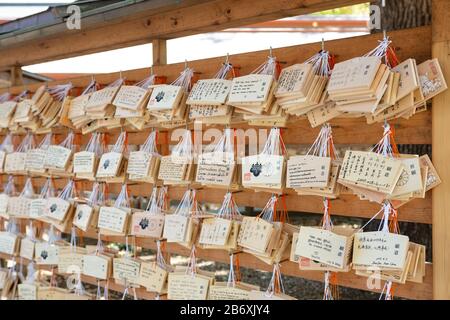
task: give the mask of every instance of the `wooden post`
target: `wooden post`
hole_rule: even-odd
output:
[[[11,86],[15,86],[22,85],[23,83],[23,75],[21,66],[15,65],[17,66],[13,66],[10,70],[10,78]]]
[[[160,39],[154,39],[152,42],[153,63],[153,65],[163,65],[167,64],[167,53],[166,40]]]
[[[432,202],[433,262],[433,299],[450,299],[450,183],[450,142],[448,138],[450,135],[450,89],[434,97],[432,103],[432,147],[433,162],[442,180],[441,185],[434,189],[432,193]],[[447,83],[450,83],[450,1],[446,0],[433,0],[432,5],[432,58],[438,58]]]

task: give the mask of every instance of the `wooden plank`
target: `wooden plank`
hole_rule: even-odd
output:
[[[382,135],[383,130],[380,123],[367,125],[364,118],[337,118],[330,121],[333,131],[333,137],[336,145],[361,144],[374,144],[378,142]],[[431,113],[428,109],[426,112],[422,112],[415,115],[409,119],[395,119],[389,123],[395,128],[395,139],[398,144],[431,144]],[[311,128],[307,119],[303,118],[294,118],[289,124],[287,128],[283,129],[282,134],[285,144],[294,147],[297,145],[311,145],[316,138],[321,128]],[[243,124],[229,126],[233,128],[242,129],[236,131],[238,144],[244,143],[248,144],[249,129],[257,129],[266,130],[265,137],[270,128],[260,128]],[[165,147],[178,143],[178,136],[172,136],[173,130],[168,131],[164,129],[160,129],[160,133],[158,137],[158,144]],[[135,132],[130,131],[128,140],[130,145],[138,145],[143,144],[148,135],[153,129],[150,128]],[[112,130],[102,130],[108,133],[108,140],[113,143],[121,132],[120,128]],[[62,141],[67,134],[67,130],[61,128],[52,130],[56,136],[56,141]],[[80,145],[86,145],[91,135],[85,135],[80,137]],[[202,135],[194,135],[194,137],[201,136],[203,139],[202,144],[209,144],[211,141]],[[203,126],[203,130],[210,128],[216,128],[223,131],[223,126]],[[45,135],[37,135],[37,141],[38,143]],[[6,135],[7,131],[3,130],[0,135]],[[168,154],[167,147],[163,154]],[[198,128],[190,126],[190,129]],[[360,128],[364,128],[363,132]]]
[[[372,202],[359,200],[356,196],[349,194],[342,194],[339,198],[331,201],[331,214],[340,216],[351,217],[372,218],[380,209],[380,205]],[[415,199],[400,208],[398,217],[399,221],[411,222],[431,224],[431,198],[428,194],[425,199]],[[323,214],[323,203],[321,197],[313,196],[299,196],[292,190],[288,190],[286,196],[286,203],[287,209],[291,214],[302,213],[308,213]],[[255,192],[252,190],[247,189],[234,194],[236,203],[241,207],[246,207],[263,208],[269,200],[271,193],[265,192]],[[222,189],[202,188],[197,191],[199,202],[221,204],[226,191]],[[141,196],[148,197],[151,192],[152,185],[147,183],[129,184],[129,191],[132,196]],[[168,191],[170,200],[181,200],[186,189],[185,187],[169,186]],[[35,192],[38,192],[45,182],[45,178],[37,177],[32,179],[33,184],[35,188]],[[25,176],[16,176],[15,181],[17,191],[24,187],[25,180]],[[67,179],[63,178],[54,180],[54,184],[57,189],[61,189],[67,184]],[[113,184],[108,184],[110,193],[115,194],[119,194],[121,185],[117,183]],[[92,182],[83,181],[78,186],[85,190],[92,190]],[[7,175],[1,175],[4,184],[7,180]]]
[[[450,204],[449,200],[450,186],[450,168],[448,164],[450,157],[450,143],[448,139],[450,132],[450,111],[449,107],[450,103],[450,89],[433,98],[432,121],[433,162],[442,180],[442,184],[433,190],[432,201],[433,208],[432,212],[433,222],[433,261],[434,265],[433,276],[433,295],[434,299],[450,299],[450,235],[449,231],[450,227]],[[439,59],[442,70],[447,81],[450,81],[450,2],[447,0],[432,0],[432,12],[435,13],[432,17],[432,42],[432,56]]]
[[[102,51],[120,48],[149,42],[149,39],[169,39],[184,36],[221,30],[234,27],[320,11],[350,5],[367,2],[363,0],[286,0],[282,1],[266,0],[214,0],[210,1],[198,1],[187,7],[176,7],[166,12],[156,11],[152,7],[145,16],[142,11],[134,20],[130,17],[126,19],[111,18],[106,25],[102,23],[96,24],[77,30],[70,30],[59,28],[57,32],[52,33],[50,27],[43,30],[37,30],[22,38],[31,39],[20,43],[14,43],[9,46],[3,41],[0,51],[0,66],[27,65]],[[50,37],[42,38],[38,34],[45,34],[50,33]]]
[[[355,195],[345,194],[334,200],[331,200],[331,214],[340,216],[353,217],[372,218],[380,209],[380,205],[372,202],[359,200]],[[428,196],[426,199],[416,199],[405,205],[399,209],[399,220],[403,221],[423,223],[431,223],[431,200]],[[315,196],[299,196],[293,190],[288,190],[286,197],[286,204],[288,212],[301,212],[323,214],[323,198]],[[235,202],[240,206],[247,206],[262,209],[267,203],[272,193],[264,192],[255,192],[252,190],[234,193]],[[197,191],[199,201],[203,202],[220,204],[223,200],[226,191],[217,189],[204,188]],[[169,187],[169,199],[181,199],[186,189],[182,187]],[[129,186],[133,195],[134,190],[138,191],[140,186]]]
[[[163,65],[167,64],[167,47],[166,40],[162,39],[156,39],[152,40],[152,52],[153,66],[158,65]]]
[[[412,57],[419,63],[431,57],[431,30],[429,26],[393,31],[388,33],[397,50],[397,54],[400,61]],[[336,56],[336,61],[341,61],[365,54],[376,46],[380,37],[380,33],[327,41],[325,45],[328,50]],[[305,44],[273,49],[273,53],[279,60],[284,62],[283,67],[302,62],[320,50],[321,43],[315,43]],[[267,59],[268,50],[257,51],[233,55],[229,57],[231,63],[238,67],[241,75],[248,74]],[[213,77],[224,61],[224,56],[206,59],[189,61],[189,66],[201,74],[201,78]],[[167,76],[169,82],[175,80],[184,66],[184,62],[153,67],[155,74]],[[130,81],[138,81],[144,79],[150,72],[149,68],[143,68],[134,70],[122,71],[122,75]],[[95,75],[96,79],[100,84],[108,84],[114,81],[119,77],[119,72]],[[92,80],[90,75],[69,79],[75,87],[84,87]],[[0,89],[0,93],[8,91],[14,94],[22,92],[25,86],[17,86],[6,89]],[[33,93],[41,84],[30,84],[25,87]],[[68,82],[68,80],[49,81],[49,86]]]
[[[12,67],[11,68],[11,86],[23,85],[23,76],[22,69],[20,66],[16,65]]]

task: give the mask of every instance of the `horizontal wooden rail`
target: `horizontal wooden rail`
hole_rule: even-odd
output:
[[[393,31],[388,33],[396,49],[397,55],[400,61],[413,57],[419,63],[431,57],[431,26],[422,27]],[[365,54],[374,48],[382,37],[380,33],[365,35],[324,42],[326,49],[336,56],[336,61],[342,61]],[[286,66],[302,62],[320,50],[320,42],[272,49],[274,56]],[[238,68],[240,74],[244,75],[250,73],[267,59],[268,50],[263,50],[239,54],[230,55],[229,61]],[[200,78],[213,77],[225,60],[224,56],[206,59],[189,61],[189,66],[199,73]],[[175,80],[184,67],[184,62],[153,67],[155,74],[166,76],[169,82]],[[131,81],[138,81],[147,77],[151,73],[149,68],[122,71],[122,76]],[[85,87],[93,78],[89,75],[66,80],[48,81],[49,86],[70,82],[77,87]],[[41,84],[37,83],[24,86],[18,86],[0,89],[0,93],[8,91],[16,95],[26,89],[34,92]],[[102,84],[109,84],[119,78],[120,72],[95,75],[96,80]]]
[[[112,11],[90,16],[82,15],[81,30],[68,30],[64,22],[4,39],[0,39],[0,67],[8,67],[16,65],[22,66],[114,49],[147,43],[155,39],[167,39],[221,30],[256,23],[316,12],[339,7],[367,2],[367,0],[290,0],[286,1],[260,0],[240,0],[184,1],[166,0],[164,1],[147,1],[133,5],[127,8],[121,8],[119,12]]]
[[[331,200],[331,214],[348,217],[372,218],[380,209],[380,205],[372,202],[359,200],[355,195],[349,194],[341,194],[338,199]],[[399,221],[412,222],[431,224],[431,197],[429,193],[425,199],[415,199],[400,208],[398,219]],[[286,202],[287,210],[293,213],[297,212],[323,214],[323,202],[321,197],[315,196],[302,196],[298,195],[292,190],[286,190]],[[249,189],[234,193],[235,202],[242,207],[249,206],[247,207],[264,208],[272,193],[264,192],[255,192]],[[226,192],[226,189],[203,188],[199,188],[197,192],[198,198],[200,202],[219,204],[223,202],[223,198]],[[152,184],[148,183],[137,183],[129,185],[129,191],[132,196],[142,196],[147,197],[151,194]],[[168,191],[169,200],[181,200],[186,188],[178,186],[169,186]],[[37,177],[32,179],[36,194],[44,184],[46,179],[41,177]],[[16,190],[21,190],[25,182],[25,176],[16,176],[15,180]],[[54,184],[57,189],[62,189],[67,183],[67,178],[59,178],[54,180]],[[108,184],[110,193],[115,194],[119,194],[121,185],[117,183],[112,184]],[[84,190],[92,190],[92,182],[88,181],[81,181],[78,185]],[[2,175],[3,183],[7,182],[7,175]]]
[[[343,144],[376,144],[382,136],[383,129],[381,123],[377,123],[369,125],[366,123],[365,118],[337,118],[330,121],[333,131],[333,138],[336,145]],[[401,118],[390,121],[391,126],[395,129],[395,139],[398,144],[431,144],[431,112],[427,111],[419,113],[408,119]],[[309,145],[314,141],[320,131],[320,127],[312,129],[307,119],[303,118],[297,118],[289,123],[288,127],[284,129],[282,134],[285,144],[292,145],[302,144]],[[145,129],[138,132],[129,132],[128,143],[138,145],[143,144],[152,129]],[[171,137],[171,133],[161,128],[158,143],[166,145],[169,144],[173,145],[179,142],[178,136]],[[109,143],[114,143],[120,133],[120,129],[115,129],[111,130],[107,130]],[[237,133],[241,137],[247,130],[259,128],[243,124],[231,126],[231,127],[243,130]],[[57,128],[52,131],[58,136],[56,141],[62,141],[67,134],[67,129]],[[84,135],[80,141],[81,145],[86,145],[91,135]],[[223,131],[223,126],[214,125],[212,126],[203,126],[203,130],[210,128],[216,128]],[[40,134],[36,140],[38,142],[45,136]],[[206,144],[212,142],[203,138],[203,143]],[[0,135],[5,135],[7,130],[3,130]],[[195,129],[191,125],[189,129]],[[268,134],[269,128],[265,128]],[[238,141],[244,141],[240,137]],[[248,143],[247,137],[244,142]],[[15,141],[19,144],[21,141]]]

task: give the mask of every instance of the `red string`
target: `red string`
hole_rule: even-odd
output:
[[[123,149],[126,154],[128,151],[128,132],[125,131],[124,147],[124,149]]]
[[[241,280],[240,263],[239,259],[239,255],[237,254],[235,254],[235,278],[236,282],[240,282]]]
[[[330,70],[333,70],[335,63],[335,55],[331,54],[329,54],[328,58],[328,62]]]
[[[279,61],[276,61],[275,73],[274,77],[275,75],[275,79],[279,79],[278,78],[281,72],[281,65]]]
[[[386,54],[386,58],[387,62],[391,68],[392,68],[398,65],[399,63],[398,57],[397,56],[395,52],[395,49],[390,46],[387,49]]]
[[[282,149],[282,155],[286,155],[287,153],[287,152],[284,142],[282,138],[283,133],[283,129],[280,128],[279,131],[280,129],[280,134],[279,139]]]

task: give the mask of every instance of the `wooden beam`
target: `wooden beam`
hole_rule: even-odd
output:
[[[166,40],[162,39],[156,39],[152,40],[152,52],[153,66],[158,65],[163,65],[167,64],[167,47]]]
[[[333,136],[336,146],[352,144],[353,145],[370,145],[378,142],[382,133],[382,129],[379,123],[368,125],[365,122],[365,118],[338,118],[330,120],[333,130]],[[396,142],[399,144],[431,144],[431,112],[427,111],[418,114],[409,119],[395,119],[389,123],[395,128]],[[293,120],[288,127],[283,130],[283,139],[288,148],[297,148],[303,145],[311,145],[317,136],[320,128],[311,128],[307,119],[303,118],[299,118]],[[168,147],[177,143],[179,139],[171,138],[171,132],[161,128],[158,138],[158,147],[161,154],[168,155]],[[130,131],[128,137],[128,143],[131,145],[138,145],[143,144],[152,128],[134,132]],[[53,132],[57,142],[61,142],[67,136],[67,131],[62,129],[54,129]],[[115,141],[120,133],[121,129],[115,129],[111,130],[107,130],[109,141]],[[256,128],[245,124],[230,126],[241,130],[237,131],[241,137],[241,133],[245,134],[245,131],[251,128]],[[83,146],[89,142],[90,135],[83,135],[79,144]],[[45,136],[43,135],[37,135],[37,143]],[[203,139],[203,144],[210,144],[210,140]],[[6,135],[6,130],[0,132],[0,136]],[[360,130],[361,126],[364,126],[364,135]],[[220,130],[224,127],[216,126]],[[204,130],[211,127],[203,127]],[[268,131],[271,128],[263,128]],[[238,139],[239,143],[241,143],[241,138]],[[248,144],[248,139],[244,141]]]
[[[23,85],[23,77],[22,68],[18,65],[11,67],[10,72],[10,78],[11,86],[16,86]]]
[[[450,111],[449,107],[450,103],[450,89],[433,98],[432,119],[433,162],[443,182],[437,188],[433,190],[432,198],[433,236],[433,262],[434,266],[433,275],[433,295],[434,299],[450,299],[450,203],[449,199],[450,189],[450,168],[448,164],[450,157],[450,144],[448,137],[450,134]],[[445,77],[448,83],[450,80],[450,1],[446,0],[433,0],[432,5],[432,56],[439,59],[440,64]]]
[[[338,216],[369,219],[380,210],[380,204],[360,200],[355,196],[351,194],[341,194],[339,198],[331,201],[332,214]],[[286,202],[287,210],[292,214],[299,214],[310,213],[323,215],[323,202],[321,197],[313,196],[299,196],[292,190],[286,190]],[[398,219],[400,221],[422,223],[427,224],[431,224],[431,200],[429,195],[424,199],[415,199],[400,208]],[[241,207],[249,206],[255,208],[263,208],[267,203],[272,193],[264,192],[255,192],[249,188],[234,194],[235,201]],[[206,188],[199,188],[197,192],[198,198],[201,203],[221,204],[226,191],[222,189]],[[153,185],[148,183],[131,183],[129,186],[130,195],[149,197]],[[169,200],[181,200],[186,189],[185,187],[173,186],[168,186]],[[32,181],[36,193],[45,183],[47,178],[39,177],[34,177]],[[22,190],[25,183],[26,176],[15,176],[15,184],[17,190]],[[109,192],[113,194],[119,194],[121,185],[119,183],[109,183]],[[55,188],[62,189],[67,183],[67,178],[58,178],[54,180]],[[88,181],[82,181],[80,185],[83,190],[92,190],[92,182]],[[0,182],[7,183],[7,175],[1,175]]]
[[[397,51],[397,55],[400,61],[410,58],[415,58],[419,63],[431,57],[431,26],[393,31],[388,33]],[[337,62],[360,56],[373,49],[381,38],[380,33],[327,41],[325,43],[326,48],[335,56]],[[272,49],[273,53],[279,60],[285,62],[282,67],[303,62],[320,50],[321,42]],[[267,58],[267,49],[253,52],[230,55],[230,62],[239,68],[239,74],[244,75],[250,73]],[[189,61],[189,66],[201,73],[201,78],[214,77],[224,60],[224,56],[199,60]],[[155,74],[166,76],[168,82],[175,80],[184,66],[184,62],[153,67]],[[149,68],[143,68],[121,72],[129,81],[140,81],[149,75]],[[102,84],[108,84],[118,79],[118,72],[113,73],[97,74],[95,79]],[[84,87],[91,81],[90,75],[69,79],[75,87]],[[17,94],[23,91],[24,86],[17,86],[7,89],[0,89],[0,93],[7,91]],[[42,84],[28,84],[27,89],[33,92]],[[68,80],[49,81],[48,86],[69,82]],[[26,50],[31,51],[32,47]],[[4,58],[0,55],[0,60]]]
[[[70,30],[64,29],[46,38],[39,37],[35,40],[36,34],[45,34],[45,30],[37,30],[28,38],[32,40],[7,45],[2,42],[0,52],[0,66],[27,65],[114,49],[146,43],[151,39],[167,39],[221,30],[253,23],[268,21],[302,14],[306,14],[338,7],[367,2],[363,0],[281,0],[213,0],[211,1],[202,1],[187,7],[176,8],[165,12],[156,12],[152,9],[150,14],[143,16],[142,11],[137,19],[111,19],[107,25],[102,24],[79,30]]]

